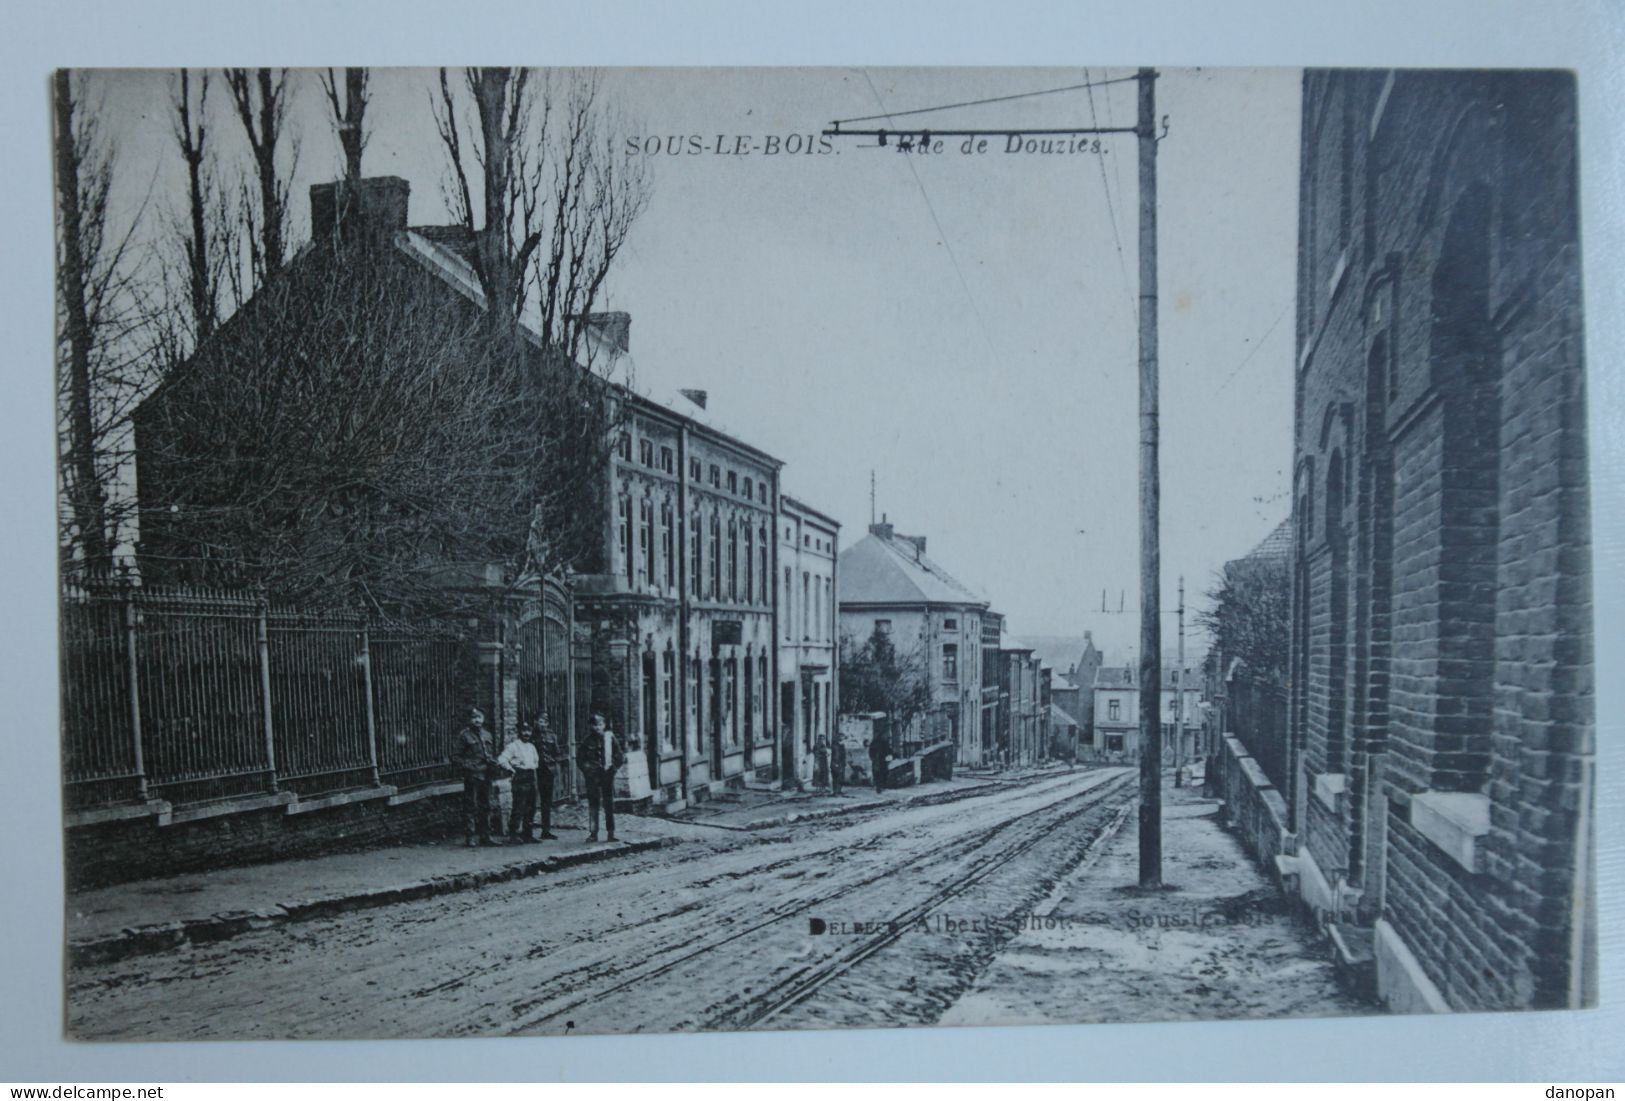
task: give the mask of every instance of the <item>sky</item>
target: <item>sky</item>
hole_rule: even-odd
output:
[[[814,153],[829,122],[1093,83],[1096,87],[908,116],[903,126],[972,129],[1132,126],[1136,93],[1129,69],[603,69],[604,99],[619,115],[620,155],[646,160],[653,193],[610,279],[604,308],[630,312],[632,356],[640,383],[707,389],[716,418],[785,462],[783,489],[841,520],[845,544],[866,533],[873,474],[876,509],[904,532],[927,535],[932,557],[985,593],[1019,635],[1093,635],[1112,660],[1125,659],[1138,634],[1137,616],[1099,613],[1138,607],[1137,156],[1132,135],[1104,136],[1101,153],[1006,153],[1006,138],[990,138],[986,152],[960,153],[964,138],[943,139],[942,153],[904,154],[866,138],[836,138]],[[1224,561],[1247,552],[1287,514],[1291,448],[1299,69],[1166,69],[1157,83],[1157,112],[1168,124],[1158,149],[1163,625],[1170,646],[1179,576],[1194,607]],[[99,75],[103,121],[120,145],[119,201],[155,232],[183,194],[167,116],[168,73],[131,70]],[[376,70],[363,172],[408,179],[413,224],[445,222],[445,165],[429,110],[433,70]],[[296,240],[308,232],[307,186],[335,176],[340,160],[314,71],[297,71],[289,128],[299,139],[293,186]],[[236,122],[217,116],[214,140],[236,166],[247,154]]]

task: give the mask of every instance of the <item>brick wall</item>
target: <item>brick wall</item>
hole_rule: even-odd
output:
[[[85,888],[149,878],[403,843],[461,831],[460,793],[425,798],[391,807],[385,799],[374,799],[291,816],[280,806],[162,826],[150,818],[69,829],[64,836],[69,888]]]
[[[1296,445],[1298,553],[1294,591],[1293,785],[1311,789],[1316,774],[1346,770],[1350,789],[1337,814],[1312,795],[1296,794],[1305,845],[1322,872],[1367,890],[1361,914],[1386,917],[1453,1007],[1561,1006],[1589,996],[1574,949],[1588,851],[1577,836],[1594,755],[1588,510],[1572,78],[1564,73],[1311,72],[1305,76]],[[1410,824],[1410,798],[1426,790],[1486,799],[1490,832],[1474,839],[1474,865],[1468,869]],[[1339,452],[1347,463],[1356,522],[1342,576],[1326,541],[1327,471]]]

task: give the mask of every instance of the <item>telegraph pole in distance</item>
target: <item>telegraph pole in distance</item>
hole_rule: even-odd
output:
[[[1160,687],[1161,683],[1160,624],[1160,524],[1158,357],[1157,346],[1156,153],[1154,69],[1140,68],[1138,75],[1139,257],[1140,561],[1141,565],[1140,684],[1139,887],[1152,890],[1162,886]]]

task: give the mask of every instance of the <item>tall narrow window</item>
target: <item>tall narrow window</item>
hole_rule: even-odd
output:
[[[719,515],[713,512],[710,518],[710,536],[708,549],[710,564],[710,597],[719,601],[722,597],[722,575],[721,530]]]
[[[744,578],[743,597],[748,604],[753,598],[755,589],[754,580],[754,540],[752,528],[748,520],[743,525],[744,546],[743,551]]]
[[[958,677],[958,648],[956,644],[944,644],[943,649],[943,675],[945,680],[955,681]]]
[[[770,575],[768,563],[769,547],[765,524],[758,527],[759,550],[758,548],[760,588],[759,601],[764,606],[769,605],[769,593]]]
[[[739,545],[738,522],[730,517],[727,530],[728,536],[727,565],[727,588],[729,601],[738,601],[738,565]]]
[[[669,591],[675,588],[674,519],[672,504],[668,500],[661,503],[661,551],[665,589]]]
[[[786,641],[794,641],[794,631],[792,572],[791,567],[785,567],[783,571],[783,582],[781,588],[780,600],[782,607],[783,630]]]
[[[702,581],[703,577],[702,558],[702,534],[700,513],[696,510],[691,514],[689,526],[690,580],[690,599],[699,599],[702,595]]]
[[[644,584],[651,585],[656,584],[655,561],[655,542],[653,524],[653,506],[651,501],[646,498],[640,502],[639,547],[642,559],[641,580]]]
[[[753,663],[748,655],[744,660],[744,682],[743,687],[744,731],[747,745],[755,743],[755,683]]]
[[[674,751],[677,747],[675,695],[675,653],[669,649],[662,654],[662,709],[664,745],[667,751]]]
[[[632,503],[630,498],[622,496],[619,505],[619,546],[623,571],[629,586],[634,580],[635,561],[632,545]]]
[[[810,572],[802,571],[802,604],[801,608],[802,628],[802,637],[804,641],[810,640]]]

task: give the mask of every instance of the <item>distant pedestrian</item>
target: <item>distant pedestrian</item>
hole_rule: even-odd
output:
[[[848,766],[847,759],[847,750],[843,737],[837,736],[832,744],[830,757],[831,765],[831,780],[832,794],[841,795]]]
[[[876,730],[869,744],[869,754],[871,761],[874,786],[877,793],[884,791],[887,783],[887,772],[891,750],[887,734],[881,728]]]
[[[829,749],[827,741],[824,736],[820,735],[815,742],[813,750],[814,767],[813,780],[813,786],[820,789],[830,787],[829,774]]]
[[[533,725],[538,756],[537,781],[541,831],[539,836],[543,841],[557,838],[550,830],[556,771],[567,766],[561,750],[551,731],[546,714],[541,714]]]
[[[491,808],[491,781],[504,770],[494,752],[490,733],[484,728],[485,716],[477,707],[469,712],[467,723],[458,734],[451,757],[453,765],[460,770],[464,784],[462,803],[466,845],[471,848],[479,845],[498,845],[502,843],[492,838],[490,830]]]
[[[514,741],[510,742],[498,759],[501,764],[512,771],[512,809],[507,822],[508,834],[525,843],[534,843],[538,840],[533,833],[533,825],[536,809],[539,756],[531,724],[527,721],[521,721]]]
[[[614,776],[626,759],[620,739],[607,726],[604,715],[594,712],[591,717],[590,729],[577,745],[576,762],[585,780],[589,809],[589,841],[597,841],[600,805],[603,811],[607,840],[615,841],[614,796]]]

